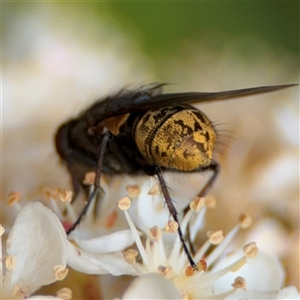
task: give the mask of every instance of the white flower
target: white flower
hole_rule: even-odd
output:
[[[179,292],[169,279],[165,279],[162,275],[153,273],[149,273],[144,275],[137,279],[133,281],[129,288],[126,291],[122,298],[123,299],[181,299],[181,296]]]
[[[43,286],[64,278],[69,270],[66,269],[67,255],[67,241],[65,232],[60,222],[55,214],[38,202],[33,202],[26,205],[21,211],[16,219],[7,239],[6,244],[7,255],[3,256],[1,252],[3,259],[3,267],[1,275],[2,285],[2,297],[5,299],[18,298],[24,298],[29,296],[38,289]]]
[[[198,270],[194,270],[189,264],[186,255],[181,249],[181,245],[176,231],[177,227],[175,222],[169,221],[163,229],[159,228],[154,221],[152,211],[156,211],[158,215],[158,220],[162,220],[164,214],[163,210],[156,210],[158,204],[153,197],[153,188],[151,188],[147,198],[142,190],[133,197],[146,205],[135,204],[134,209],[135,213],[133,219],[142,221],[138,228],[144,228],[144,224],[152,220],[154,226],[148,230],[148,236],[143,244],[140,235],[129,213],[131,201],[127,196],[119,201],[119,207],[123,210],[135,238],[138,251],[131,249],[124,252],[124,256],[134,267],[140,278],[135,279],[124,294],[122,299],[239,299],[243,298],[252,299],[280,299],[280,297],[299,297],[298,291],[292,287],[282,289],[284,281],[284,271],[278,259],[267,254],[259,252],[255,243],[250,243],[242,249],[236,249],[229,254],[229,245],[240,228],[248,228],[251,224],[251,218],[247,215],[242,215],[239,224],[224,237],[221,230],[209,233],[209,239],[198,249],[193,258],[198,265]],[[198,230],[203,226],[206,206],[215,205],[202,198],[196,198],[190,205],[191,209],[182,220],[181,225],[184,232],[189,222],[191,238],[194,239]],[[139,209],[148,211],[149,213],[142,211],[138,217]],[[152,209],[148,208],[151,201],[153,205]],[[216,246],[211,252],[212,245]],[[158,192],[156,196],[160,197]]]
[[[72,231],[68,237],[72,243],[67,242],[67,263],[75,270],[89,274],[111,274],[117,276],[125,274],[136,275],[135,270],[127,262],[124,258],[121,251],[133,244],[134,240],[130,230],[117,230],[121,227],[118,224],[119,219],[115,211],[118,210],[115,204],[108,201],[107,195],[109,195],[107,184],[102,180],[102,188],[104,196],[101,202],[101,213],[99,218],[94,219],[95,199],[94,199],[81,223]],[[71,194],[67,191],[53,193],[53,190],[48,190],[49,202],[54,211],[55,211],[67,228],[76,221],[81,211],[82,207],[77,212],[70,202]],[[67,217],[61,212],[67,208]],[[61,201],[56,201],[59,199],[63,201],[65,205],[61,206]],[[67,219],[69,217],[71,221]]]
[[[106,274],[121,275],[125,273],[133,275],[137,275],[135,271],[127,262],[124,258],[121,251],[133,243],[133,238],[130,230],[124,230],[98,237],[89,239],[76,239],[69,241],[61,222],[53,212],[39,202],[32,202],[25,205],[23,209],[18,201],[15,203],[20,211],[10,232],[6,242],[7,255],[2,255],[5,264],[1,274],[2,284],[2,296],[6,299],[28,297],[41,287],[65,278],[68,273],[67,265],[78,271],[84,272],[90,274]],[[57,292],[58,298],[69,299],[71,294],[70,289],[64,289]],[[33,296],[41,298],[49,296]],[[4,229],[1,226],[3,234]]]
[[[66,264],[78,271],[90,274],[110,274],[114,276],[129,275],[137,276],[130,285],[123,295],[123,299],[284,299],[299,298],[299,292],[293,287],[282,288],[284,281],[284,271],[278,259],[260,251],[254,242],[248,244],[241,249],[232,247],[231,243],[240,229],[248,228],[253,221],[246,213],[241,216],[238,224],[224,237],[222,230],[207,233],[209,238],[193,253],[193,259],[197,265],[197,270],[190,267],[186,254],[182,250],[182,246],[177,233],[178,224],[169,219],[169,214],[163,203],[157,183],[150,187],[148,179],[140,185],[132,183],[126,187],[122,182],[123,188],[109,193],[109,189],[104,185],[106,193],[101,207],[106,208],[99,218],[93,219],[92,205],[84,220],[68,239],[59,219],[47,208],[39,203],[31,203],[26,205],[19,214],[7,240],[7,257],[5,261],[6,270],[3,282],[4,295],[9,299],[17,296],[21,298],[28,297],[41,286],[64,278],[67,273]],[[214,199],[196,197],[190,204],[190,209],[183,218],[180,224],[184,234],[189,226],[191,240],[196,246],[198,233],[204,226],[206,209],[216,206]],[[116,220],[123,215],[131,229],[120,229],[120,223]],[[56,297],[67,299],[71,296],[71,290],[60,290]],[[50,203],[65,222],[60,205],[52,199]],[[113,217],[112,227],[103,226],[99,230],[98,225],[106,224],[107,215]],[[65,205],[74,218],[78,217],[76,211],[67,201]],[[111,199],[116,192],[125,196],[117,203]],[[127,249],[134,241],[136,245],[136,249]],[[84,233],[91,237],[84,239]],[[62,193],[68,198],[70,193]],[[116,226],[119,230],[113,232]]]

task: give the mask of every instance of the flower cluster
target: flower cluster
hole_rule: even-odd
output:
[[[241,215],[238,224],[225,236],[221,230],[207,233],[207,241],[194,251],[193,258],[197,265],[197,270],[191,267],[184,252],[177,233],[178,223],[169,219],[169,213],[162,203],[159,187],[155,183],[149,190],[149,181],[145,181],[138,185],[131,184],[126,186],[127,194],[118,201],[112,201],[106,192],[101,208],[105,213],[95,220],[91,211],[96,208],[91,207],[81,225],[68,237],[63,226],[67,224],[67,219],[62,212],[67,210],[69,216],[73,219],[77,217],[76,212],[69,202],[71,195],[68,191],[57,193],[57,198],[64,201],[63,205],[56,200],[53,193],[48,193],[51,210],[39,202],[28,203],[23,208],[19,207],[20,211],[6,240],[6,254],[2,253],[2,241],[1,243],[2,267],[1,271],[2,283],[2,295],[4,299],[41,298],[50,296],[32,296],[40,287],[65,278],[68,274],[68,266],[80,272],[91,274],[131,275],[137,277],[123,294],[122,299],[260,299],[278,299],[299,298],[299,293],[295,287],[282,288],[284,280],[284,271],[278,259],[260,251],[255,242],[250,242],[241,249],[234,249],[231,245],[238,232],[249,227],[253,221],[248,214]],[[185,234],[189,228],[190,240],[197,246],[197,235],[204,226],[206,211],[216,205],[215,200],[196,197],[190,204],[190,209],[181,220],[181,228]],[[72,287],[58,290],[54,299],[72,299]],[[9,201],[16,206],[20,206],[18,194],[12,194]],[[108,193],[108,187],[103,182],[104,190]],[[0,233],[4,232],[3,226]],[[124,219],[128,225],[124,225]]]

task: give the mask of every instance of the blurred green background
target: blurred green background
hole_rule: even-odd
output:
[[[104,8],[101,3],[96,6],[99,12],[103,9],[107,9],[109,13],[116,21],[121,22],[138,38],[144,51],[150,55],[173,54],[178,51],[178,46],[181,41],[189,40],[201,42],[203,36],[217,47],[227,47],[231,40],[242,36],[257,36],[273,44],[284,47],[297,56],[299,52],[299,1],[277,1],[225,1],[177,2],[170,1],[161,3],[149,2],[116,2],[108,3]]]
[[[19,21],[26,13],[43,16],[48,13],[48,18],[39,21],[48,22],[50,14],[54,24],[60,24],[62,32],[68,30],[68,26],[76,30],[78,36],[88,35],[88,31],[94,30],[98,20],[106,21],[106,28],[102,33],[106,32],[105,41],[114,39],[114,29],[120,32],[125,36],[133,37],[134,41],[145,55],[151,58],[158,76],[166,76],[167,72],[159,67],[166,57],[175,56],[183,59],[188,58],[190,50],[183,47],[188,44],[201,45],[211,49],[225,50],[235,46],[237,53],[245,59],[252,59],[259,56],[259,50],[246,43],[236,46],[234,41],[252,38],[259,40],[270,46],[274,54],[280,54],[284,51],[293,56],[298,58],[299,52],[299,1],[233,1],[175,2],[169,1],[163,2],[109,1],[107,2],[81,2],[77,3],[71,2],[37,2],[33,3],[25,2],[2,2],[3,20],[3,38],[4,50],[7,44],[6,36],[13,34],[16,38],[26,32],[26,25],[19,31],[13,21]],[[291,65],[291,72],[298,70],[299,65]]]

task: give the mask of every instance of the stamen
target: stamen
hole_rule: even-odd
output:
[[[166,267],[161,265],[159,266],[158,267],[158,272],[162,274],[163,276],[164,274],[164,277],[168,279],[172,279],[176,278],[176,275],[172,267],[168,266]]]
[[[175,269],[176,271],[181,269],[182,268],[186,265],[186,255],[184,254],[183,256],[182,253],[180,251],[182,245],[179,238],[178,233],[173,244],[173,245],[171,248],[172,250],[169,256],[169,260],[170,262],[174,262],[174,264],[171,263],[174,268],[175,266]],[[185,260],[183,260],[184,258]]]
[[[74,205],[70,204],[72,203],[66,202],[66,208],[68,216],[68,218],[72,221],[70,222],[75,223],[78,218],[78,216],[74,208]]]
[[[13,294],[14,298],[19,299],[24,299],[26,296],[25,292],[22,290],[20,286],[15,286],[13,292]]]
[[[54,198],[50,197],[48,200],[50,203],[51,207],[54,212],[58,217],[61,220],[65,219],[64,218],[62,211],[57,202]]]
[[[91,202],[86,214],[84,221],[85,222],[89,221],[92,222],[93,220],[93,214],[95,210],[96,200],[95,202],[96,195],[94,195],[94,196],[91,200]],[[69,218],[70,218],[72,223],[76,222],[78,218],[78,215],[76,211],[75,210],[75,206],[68,202],[66,202],[66,207],[68,214]],[[89,198],[94,191],[94,186],[92,183],[89,188]],[[106,184],[104,180],[101,179],[101,187]]]
[[[158,226],[153,226],[152,228],[148,230],[148,234],[150,238],[156,241],[157,241],[161,238],[162,234],[162,232]]]
[[[243,259],[242,257],[236,264],[232,267],[231,272],[235,272],[239,270],[242,266],[244,266],[246,262],[246,258]]]
[[[205,205],[200,211],[197,216],[195,221],[193,223],[191,227],[190,225],[190,235],[192,243],[194,241],[197,234],[204,226],[205,224],[204,218],[207,210],[207,208]]]
[[[127,197],[125,197],[121,199],[118,202],[118,207],[122,210],[124,211],[129,209],[131,204],[131,200]]]
[[[187,300],[192,299],[195,297],[191,297],[189,292],[183,289],[181,290],[180,291],[181,299],[183,300]]]
[[[149,265],[151,265],[152,267],[153,263],[152,246],[151,239],[149,238],[147,238],[145,242],[145,251],[148,258]]]
[[[52,199],[53,200],[57,200],[59,197],[59,193],[61,192],[59,188],[53,188],[45,186],[44,186],[40,189],[42,189],[42,193],[46,198],[48,200]]]
[[[130,199],[127,197],[123,197],[118,203],[119,208],[124,211],[125,216],[129,226],[131,230],[140,254],[145,265],[148,265],[149,263],[147,255],[145,250],[143,246],[137,230],[127,210],[129,207],[127,206],[130,206]]]
[[[64,218],[61,208],[58,204],[57,201],[60,200],[60,196],[63,192],[58,188],[51,188],[46,186],[42,186],[44,187],[41,187],[41,193],[43,194],[47,201],[49,201],[52,209],[57,216],[58,216],[60,220],[63,220]],[[77,218],[76,216],[76,218],[75,221]]]
[[[94,171],[89,172],[85,173],[84,178],[82,182],[85,185],[93,185],[95,180],[96,174]]]
[[[212,232],[208,232],[207,234],[209,238],[210,243],[214,245],[217,245],[221,243],[224,239],[223,231],[221,230],[217,230],[219,231]]]
[[[53,272],[55,275],[56,280],[62,280],[67,276],[68,272],[68,268],[64,267],[66,266],[61,265],[57,265],[53,267]]]
[[[160,185],[156,183],[157,184],[154,184],[148,192],[148,195],[154,196],[158,196],[160,193]]]
[[[236,289],[241,289],[246,290],[246,281],[243,277],[239,276],[235,278],[234,281],[234,282],[231,286]]]
[[[124,258],[127,262],[131,264],[135,262],[136,262],[136,257],[138,256],[139,252],[137,250],[133,249],[129,249],[127,250],[122,252]]]
[[[240,227],[243,229],[245,229],[249,228],[252,224],[253,221],[251,216],[249,214],[243,213],[245,214],[241,214],[239,218],[240,223]]]
[[[236,268],[236,266],[241,264],[241,260],[243,263],[246,259],[245,257],[241,257],[241,258],[237,260],[231,264],[217,271],[213,272],[208,272],[204,274],[206,275],[201,277],[201,281],[199,281],[198,276],[195,276],[195,280],[197,280],[198,289],[206,287],[206,285],[212,282],[213,282],[224,275],[230,272],[234,269]],[[202,273],[198,274],[201,275],[201,274]]]
[[[207,264],[209,265],[219,257],[230,242],[234,237],[239,230],[239,226],[235,226],[225,237],[223,241],[210,253],[206,260]]]
[[[205,206],[209,209],[214,209],[216,206],[217,202],[214,196],[210,195],[206,195],[205,200]]]
[[[8,270],[11,270],[15,268],[17,263],[16,258],[15,256],[9,255],[11,256],[7,256],[5,260],[5,265]]]
[[[11,192],[8,196],[7,202],[9,206],[11,206],[15,205],[15,204],[20,202],[22,197],[21,193],[18,191],[14,191],[16,192]]]
[[[192,276],[193,274],[194,276],[195,270],[191,265],[190,267],[190,265],[186,267],[185,271],[185,275],[188,277]]]
[[[209,240],[207,240],[196,253],[195,257],[194,255],[194,260],[197,261],[201,259],[207,251],[211,244]]]
[[[158,272],[162,274],[164,274],[165,271],[167,267],[160,265],[158,267]]]
[[[67,300],[72,299],[72,290],[68,288],[64,287],[66,288],[63,288],[57,291],[56,294],[58,298],[63,298],[61,299]]]
[[[205,204],[205,198],[203,197],[198,197],[198,196],[194,198],[190,203],[190,208],[192,211],[196,211],[196,212],[200,211],[200,210]]]
[[[2,246],[2,235],[3,235],[5,231],[4,227],[2,227],[1,223],[0,226],[0,276],[1,276],[0,278],[2,279],[4,278],[3,273],[3,264],[2,257],[3,259]]]
[[[210,294],[206,296],[205,295],[201,296],[204,298],[202,299],[218,300],[222,299],[226,299],[230,296],[236,292],[236,289],[232,289],[227,291],[226,292],[213,295],[210,295]],[[239,299],[242,300],[249,300],[247,299]]]
[[[167,233],[173,233],[177,231],[178,229],[178,223],[176,221],[170,220],[164,228],[164,231]]]
[[[207,271],[207,264],[205,260],[201,259],[197,265],[198,271]]]
[[[0,224],[0,237],[4,234],[5,230],[3,226]]]
[[[244,254],[245,254],[247,258],[253,258],[257,255],[258,251],[258,247],[257,247],[255,242],[253,242],[248,244],[243,248]]]
[[[63,191],[59,193],[59,198],[62,202],[66,202],[70,203],[72,199],[72,194],[73,194],[71,190],[64,189]]]
[[[85,222],[90,221],[88,222],[93,222],[93,220],[96,204],[96,194],[94,194],[94,197],[93,197],[86,213],[85,220]],[[95,188],[94,184],[92,184],[89,189],[89,194],[88,198],[93,193]],[[103,180],[102,179],[100,184],[101,190],[103,190],[102,188],[102,184]]]
[[[140,195],[141,191],[140,187],[137,185],[128,185],[127,187],[126,185],[126,190],[128,193],[128,197],[132,199],[136,199]]]

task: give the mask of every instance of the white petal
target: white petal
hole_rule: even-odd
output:
[[[61,300],[65,300],[63,299],[58,297],[50,296],[45,296],[35,295],[37,296],[33,296],[25,299],[34,299],[39,300],[48,299]]]
[[[259,246],[260,251],[264,251],[264,252],[272,254],[278,257],[282,257],[286,253],[288,253],[290,246],[288,242],[288,233],[286,229],[277,221],[273,218],[265,219],[259,222],[250,232],[247,238],[248,240],[252,240],[256,242]]]
[[[66,265],[66,245],[67,241],[66,234],[57,216],[49,209],[38,202],[31,202],[26,205],[19,214],[16,219],[13,227],[7,239],[7,253],[16,257],[16,266],[13,270],[11,280],[11,286],[20,286],[26,294],[30,291],[35,289],[43,285],[49,284],[56,281],[53,271],[53,267],[57,265]]]
[[[151,181],[145,180],[141,186],[141,193],[138,198],[137,201],[133,201],[130,208],[129,213],[132,219],[137,226],[145,232],[150,228],[156,225],[160,228],[162,228],[168,223],[170,213],[166,205],[164,198],[160,194],[152,196],[148,195],[148,192],[155,181],[152,179],[149,180]]]
[[[111,234],[99,237],[86,240],[76,240],[77,244],[83,249],[89,252],[94,253],[105,253],[110,252],[121,251],[128,247],[134,243],[134,239],[131,230],[121,230]]]
[[[300,299],[300,295],[299,292],[296,287],[292,286],[288,286],[279,291],[278,296],[277,294],[277,299]]]
[[[93,256],[82,251],[75,247],[70,243],[68,243],[68,257],[67,262],[69,266],[78,271],[89,274],[111,274],[116,276],[125,275],[123,274],[132,275],[136,275],[136,271],[132,267],[131,265],[127,263],[123,256],[121,252],[117,252],[104,254],[95,255]]]
[[[259,251],[256,257],[248,260],[238,271],[228,273],[214,282],[213,286],[215,291],[220,292],[231,289],[231,285],[236,277],[239,276],[243,277],[247,283],[247,290],[262,291],[270,291],[279,290],[283,284],[284,276],[284,272],[279,260],[275,257]],[[220,261],[216,269],[220,269],[221,267],[233,262],[235,257],[241,256],[239,254],[226,257]]]
[[[156,273],[151,273],[149,274],[143,275],[140,277],[135,279],[130,285],[123,295],[122,299],[182,299],[182,298],[179,292],[176,288],[171,281],[165,278],[161,275]]]

